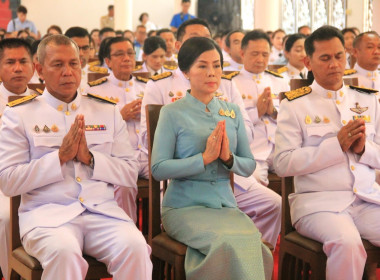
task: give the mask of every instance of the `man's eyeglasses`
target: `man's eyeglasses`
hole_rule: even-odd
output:
[[[134,50],[128,50],[127,52],[121,51],[116,52],[113,54],[110,55],[117,58],[121,58],[127,56],[131,58],[134,58],[136,53]]]

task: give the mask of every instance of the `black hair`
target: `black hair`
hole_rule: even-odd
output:
[[[143,48],[144,54],[148,55],[152,53],[158,49],[161,48],[166,52],[166,44],[164,40],[161,37],[157,36],[151,36],[153,37],[149,37],[144,41],[144,45]]]
[[[109,5],[108,8],[108,10],[114,9],[114,5]]]
[[[36,54],[37,52],[38,46],[41,41],[42,40],[37,40],[33,42],[31,46],[31,48],[32,56]]]
[[[98,54],[99,62],[100,60],[100,65],[103,65],[105,57],[106,57],[105,52],[106,46],[109,40],[113,38],[114,37],[108,37],[101,41],[99,48]],[[118,38],[120,37],[115,37]]]
[[[24,32],[28,34],[29,37],[29,31],[25,29],[22,29],[17,32],[17,37]]]
[[[306,54],[310,57],[312,56],[315,50],[314,43],[316,41],[326,41],[334,38],[338,38],[341,42],[344,47],[344,39],[342,34],[340,30],[335,27],[327,25],[321,27],[316,30],[310,35],[309,35],[305,41],[305,48]]]
[[[341,29],[343,30],[341,31],[343,35],[344,35],[344,34],[349,32],[354,34],[355,38],[356,36],[356,34],[354,29],[350,28],[343,28],[345,29]]]
[[[105,39],[107,39],[104,48],[103,58],[110,58],[111,48],[112,44],[118,43],[121,42],[125,42],[125,41],[129,42],[132,46],[133,48],[134,44],[127,38],[121,37],[112,37],[108,38]],[[100,47],[102,47],[103,41],[101,45]]]
[[[156,34],[158,36],[162,35],[160,34],[163,33],[172,33],[174,36],[174,32],[167,28],[163,28],[163,29],[158,30]]]
[[[120,37],[123,36],[123,31],[121,30],[116,30],[115,32],[116,36]]]
[[[265,40],[268,42],[270,48],[271,44],[271,42],[269,37],[264,31],[260,30],[254,30],[249,32],[243,37],[241,45],[241,49],[245,49],[248,46],[249,42],[250,41]]]
[[[233,34],[238,33],[243,33],[245,36],[245,31],[241,29],[236,29],[231,31],[227,34],[227,35],[225,39],[225,43],[228,48],[230,48],[231,45],[230,38]]]
[[[47,30],[47,34],[50,30],[54,29],[52,30],[56,30],[59,34],[62,34],[62,29],[57,25],[51,25]]]
[[[115,32],[113,28],[107,27],[103,28],[99,31],[99,35],[101,39],[103,35],[103,34],[107,32]]]
[[[8,38],[10,39],[5,39],[0,41],[0,61],[3,57],[5,49],[11,49],[18,48],[22,47],[26,49],[26,50],[30,56],[31,60],[32,58],[32,50],[30,44],[26,41],[22,39],[18,38]]]
[[[154,33],[158,34],[157,33],[157,31],[155,30],[150,30],[147,35],[147,37],[152,37],[157,35],[151,35]]]
[[[81,38],[86,37],[90,38],[90,36],[87,30],[81,27],[71,27],[66,31],[64,35],[70,38],[77,37]]]
[[[272,31],[271,38],[273,39],[277,33],[281,33],[280,32],[285,34],[286,36],[286,32],[282,29],[279,29],[275,30],[273,33]]]
[[[139,16],[139,20],[141,23],[145,14],[148,18],[149,17],[148,13],[145,12],[143,13]]]
[[[188,0],[182,0],[181,4],[182,3],[188,3],[192,1]]]
[[[219,46],[216,42],[211,39],[204,37],[193,37],[185,41],[183,45],[182,45],[178,54],[178,63],[180,70],[184,72],[189,70],[197,58],[203,53],[210,50],[217,50],[219,54],[220,58],[221,68],[223,64],[223,57],[222,52]]]
[[[92,29],[90,33],[91,36],[94,32],[98,32],[101,30],[97,29]]]
[[[20,13],[27,14],[27,8],[24,6],[20,5],[17,9],[17,13]]]
[[[304,25],[297,28],[299,29],[297,30],[299,34],[301,30],[303,28],[309,28],[309,29],[311,28],[307,25]]]
[[[305,39],[306,37],[305,35],[298,33],[294,33],[296,34],[289,35],[287,38],[285,45],[285,51],[290,52],[291,48],[293,47],[294,43],[300,39]]]
[[[379,34],[375,31],[370,31],[361,33],[357,36],[356,36],[353,42],[353,47],[356,48],[357,48],[362,40],[363,36],[366,35],[371,35],[371,34],[376,36],[379,37]]]
[[[209,31],[211,36],[211,31],[207,23],[207,22],[202,19],[197,18],[193,18],[193,19],[188,20],[181,24],[178,29],[177,32],[177,41],[179,41],[181,42],[186,32],[186,27],[192,25],[202,25],[206,27]]]

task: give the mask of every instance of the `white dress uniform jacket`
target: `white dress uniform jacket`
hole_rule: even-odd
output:
[[[138,163],[130,147],[128,132],[117,107],[77,94],[76,98],[68,105],[53,97],[45,88],[43,95],[27,103],[6,109],[3,116],[3,123],[0,133],[0,185],[4,193],[9,196],[21,195],[22,199],[19,211],[21,237],[36,227],[57,227],[71,220],[87,210],[92,213],[96,213],[126,221],[130,220],[123,210],[117,206],[114,196],[113,185],[128,186],[133,186],[137,178]],[[95,165],[94,169],[74,161],[67,162],[61,166],[58,151],[77,114],[84,114],[86,125],[90,125],[86,132],[87,145],[94,157]],[[104,125],[103,130],[96,130],[96,125]]]
[[[169,74],[169,77],[154,81],[149,81],[146,86],[144,97],[142,103],[142,109],[148,104],[163,104],[161,105],[169,104],[185,96],[187,90],[190,89],[190,82],[185,77],[179,68]],[[219,98],[229,102],[237,104],[240,108],[244,119],[249,142],[252,142],[253,138],[253,126],[244,108],[243,102],[235,84],[230,79],[223,79],[216,94]],[[145,110],[141,110],[141,120],[140,127],[141,135],[144,146],[147,148],[147,135]]]
[[[310,214],[323,211],[332,212],[340,212],[347,208],[357,197],[371,203],[380,204],[380,190],[375,180],[375,168],[380,169],[380,107],[375,94],[362,93],[344,86],[336,92],[325,90],[315,80],[311,87],[312,93],[292,101],[284,100],[281,105],[276,136],[276,147],[274,159],[275,172],[280,176],[295,176],[295,193],[289,197],[291,216],[293,224],[303,217]],[[337,133],[348,121],[358,117],[366,119],[366,136],[365,151],[361,157],[349,151],[343,152],[337,138]],[[354,112],[361,108],[363,113]]]
[[[366,70],[361,67],[360,67],[357,62],[354,67],[354,68],[357,72],[356,74],[352,75],[352,77],[356,77],[358,78],[359,86],[368,88],[372,88],[378,90],[380,90],[380,72],[379,70],[371,71]]]
[[[224,60],[223,62],[223,66],[224,64],[223,71],[241,71],[244,67],[244,65],[240,63],[237,62],[231,58],[227,60]]]
[[[282,72],[281,71],[282,68],[278,69],[279,74],[285,78],[290,84],[290,79],[307,79],[308,70],[305,66],[301,71],[296,68],[290,64],[288,62],[286,66],[286,71]],[[285,68],[284,69],[285,71]]]
[[[266,87],[270,87],[272,92],[273,104],[277,109],[279,105],[278,94],[281,92],[289,91],[289,86],[286,80],[275,76],[267,72],[256,74],[251,73],[244,69],[239,74],[232,79],[234,81],[242,97],[246,109],[251,121],[254,125],[255,131],[255,139],[251,144],[251,150],[254,156],[257,161],[266,161],[274,147],[274,139],[276,127],[276,121],[266,115],[265,115],[260,118],[258,116],[258,111],[256,106],[258,97],[263,92]]]

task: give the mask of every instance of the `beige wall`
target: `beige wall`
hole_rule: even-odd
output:
[[[28,19],[33,21],[43,36],[46,32],[48,27],[53,24],[59,25],[63,30],[63,32],[70,27],[75,26],[81,26],[87,28],[89,31],[94,28],[99,28],[100,17],[107,14],[107,9],[108,5],[113,4],[114,0],[22,0],[22,4],[26,6],[28,10]]]
[[[380,33],[380,16],[379,18],[380,12],[380,0],[374,0],[373,3],[373,21],[372,30],[374,30],[379,33]]]

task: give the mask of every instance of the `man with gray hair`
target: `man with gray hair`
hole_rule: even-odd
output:
[[[90,255],[106,264],[109,272],[116,279],[151,279],[152,265],[149,258],[150,248],[133,222],[117,204],[114,198],[114,185],[126,186],[133,185],[137,178],[138,163],[130,147],[128,131],[118,109],[113,102],[101,97],[89,95],[85,97],[76,92],[80,83],[81,71],[78,48],[72,40],[62,35],[54,35],[44,39],[40,44],[37,52],[39,62],[36,67],[39,74],[45,81],[46,87],[42,96],[38,97],[34,95],[9,103],[3,115],[3,125],[0,132],[0,189],[8,196],[22,195],[22,200],[19,210],[20,233],[23,245],[27,253],[38,259],[44,270],[42,279],[84,279],[89,267],[82,254]]]

